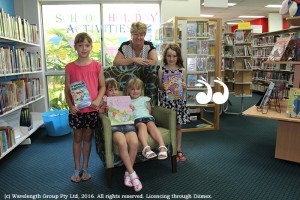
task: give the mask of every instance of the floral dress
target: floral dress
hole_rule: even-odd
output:
[[[179,99],[171,100],[167,98],[167,95],[165,90],[164,90],[160,92],[160,106],[176,111],[176,120],[177,124],[181,124],[179,125],[185,124],[191,120],[189,120],[190,114],[188,109],[186,106],[186,99]],[[164,74],[177,73],[179,72],[183,74],[183,70],[184,69],[180,68],[174,71],[168,70],[164,65],[162,68],[164,72],[163,72]]]

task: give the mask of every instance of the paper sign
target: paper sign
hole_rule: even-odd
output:
[[[238,29],[251,29],[251,25],[250,22],[239,22],[238,25]]]

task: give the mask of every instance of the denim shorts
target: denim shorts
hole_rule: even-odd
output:
[[[155,119],[152,117],[142,117],[144,118],[139,118],[134,120],[134,124],[135,126],[139,123],[141,122],[145,124],[146,124],[151,121],[155,123]]]
[[[121,132],[125,134],[125,133],[132,132],[136,132],[136,130],[135,126],[131,124],[126,124],[128,125],[116,125],[111,127],[112,129],[112,133],[117,132]]]

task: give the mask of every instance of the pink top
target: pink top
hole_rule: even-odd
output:
[[[66,70],[70,77],[70,84],[78,81],[83,80],[86,82],[87,88],[91,96],[92,100],[92,101],[96,99],[98,95],[99,87],[99,76],[101,71],[102,65],[101,63],[93,60],[90,64],[84,66],[80,66],[78,65],[74,62],[72,62],[66,65]],[[84,113],[85,112],[89,112],[96,111],[96,110],[90,107],[88,107],[80,110],[80,112]]]

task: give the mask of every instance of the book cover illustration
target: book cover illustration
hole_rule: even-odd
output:
[[[191,41],[187,41],[187,54],[197,54],[197,41],[195,40],[189,40]]]
[[[196,37],[197,35],[197,23],[195,22],[188,22],[187,25],[187,37]]]
[[[279,61],[281,60],[284,53],[291,39],[291,37],[286,37],[282,38],[278,38],[268,58],[268,60],[273,61]]]
[[[134,124],[134,119],[133,112],[131,106],[131,100],[130,96],[115,96],[113,97],[107,97],[107,105],[109,106],[108,115],[109,118],[111,122],[111,125],[117,125]]]
[[[295,117],[300,118],[300,88],[291,88],[290,90],[288,103],[287,108],[287,116],[290,117]]]
[[[271,81],[269,85],[264,94],[256,105],[259,109],[261,109],[268,105],[269,99],[271,95],[275,85],[275,83]]]
[[[196,63],[196,59],[191,57],[188,57],[187,60],[187,71],[190,72],[195,72],[197,70]]]
[[[192,74],[188,74],[187,77],[187,87],[197,87],[194,85],[196,85],[198,78],[197,80],[197,75]]]
[[[167,99],[171,100],[182,99],[184,98],[184,93],[182,85],[182,73],[179,72],[177,73],[164,74],[163,81],[164,79],[164,83],[163,83],[166,89],[167,97]]]
[[[191,105],[195,105],[197,104],[196,100],[196,96],[199,91],[187,91],[186,94],[186,104],[190,106]]]
[[[85,81],[79,81],[70,84],[71,95],[72,95],[75,106],[79,109],[82,109],[90,106],[92,101],[91,98],[91,97],[87,88]]]
[[[244,41],[244,31],[236,31],[235,34],[235,42],[236,44],[241,43],[245,42]]]

